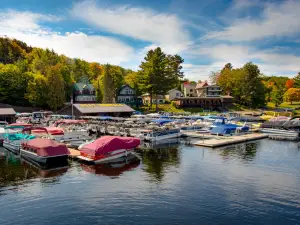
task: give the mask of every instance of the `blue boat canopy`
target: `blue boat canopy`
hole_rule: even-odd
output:
[[[163,125],[163,124],[172,122],[175,120],[165,119],[154,119],[156,120],[151,120],[151,122],[158,123],[161,125]]]

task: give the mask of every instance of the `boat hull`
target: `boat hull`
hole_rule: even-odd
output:
[[[17,143],[9,142],[5,140],[3,142],[3,147],[17,155],[20,154],[20,143]]]
[[[36,162],[40,164],[47,164],[54,163],[63,162],[67,161],[68,157],[69,156],[65,154],[63,155],[51,156],[43,157],[36,154],[32,152],[25,150],[21,148],[20,151],[20,156],[23,158],[31,160]]]
[[[288,137],[299,137],[299,132],[295,131],[291,131],[278,129],[266,128],[264,128],[260,130],[260,132],[265,133],[271,135],[290,136]]]
[[[134,150],[127,150],[121,149],[123,150],[118,150],[111,153],[112,154],[106,157],[101,159],[95,160],[82,156],[81,156],[76,157],[84,161],[96,164],[100,164],[110,162],[116,159],[126,157],[131,154],[130,153]]]
[[[145,140],[153,142],[158,141],[164,140],[167,139],[177,138],[181,137],[181,133],[179,132],[177,133],[167,134],[159,136],[152,137],[150,136],[151,137],[147,136],[146,135]]]

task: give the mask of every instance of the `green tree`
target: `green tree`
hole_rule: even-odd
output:
[[[120,68],[120,67],[107,64],[107,65],[104,66],[104,72],[102,77],[101,75],[101,86],[102,86],[101,90],[103,97],[103,102],[106,103],[111,103],[115,102],[116,97],[118,88],[122,85],[124,81],[123,72]]]
[[[181,71],[182,67],[183,60],[180,56],[176,55],[172,56],[173,55],[166,55],[159,47],[149,51],[140,66],[139,75],[140,73],[139,86],[140,90],[144,93],[150,93],[150,107],[152,107],[152,99],[153,93],[157,97],[157,95],[166,95],[167,91],[177,86],[183,77],[183,72]],[[157,98],[156,100],[156,112],[158,108],[157,104]]]
[[[272,101],[275,105],[275,107],[277,107],[281,104],[283,100],[283,96],[280,91],[275,85],[271,92],[271,103]]]
[[[46,77],[40,74],[33,74],[31,75],[35,78],[33,80],[28,83],[27,92],[25,96],[26,99],[28,99],[29,103],[33,105],[34,106],[45,107],[47,106],[46,101],[47,103],[47,93],[48,92],[44,91],[48,89],[47,85],[47,81]]]
[[[138,72],[135,72],[134,71],[130,72],[130,73],[126,75],[125,79],[125,83],[127,84],[135,90],[136,107],[140,106],[138,104],[137,98],[141,93],[139,87],[139,76]]]
[[[48,107],[54,110],[56,110],[60,107],[65,103],[65,97],[64,82],[60,69],[61,69],[59,65],[55,66],[53,66],[49,68],[46,78],[47,78],[47,103]]]

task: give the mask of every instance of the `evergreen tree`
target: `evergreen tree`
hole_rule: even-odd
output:
[[[296,88],[300,88],[300,72],[297,72],[299,73],[295,76],[294,81],[293,87]]]
[[[140,76],[139,83],[139,87],[142,92],[150,94],[150,107],[152,107],[152,99],[153,93],[157,99],[157,95],[166,95],[167,91],[177,86],[183,77],[183,72],[181,71],[182,67],[183,59],[178,55],[166,55],[159,47],[149,51],[140,66],[140,70],[139,72]],[[158,108],[156,98],[156,112]]]

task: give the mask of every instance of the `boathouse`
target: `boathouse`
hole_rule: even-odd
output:
[[[231,106],[233,102],[233,97],[229,96],[220,96],[216,97],[184,97],[178,98],[174,100],[178,108],[191,107],[195,107],[212,110],[221,110],[223,109]]]
[[[5,121],[9,123],[14,123],[16,120],[15,116],[16,114],[15,110],[12,108],[0,108],[0,121]]]
[[[121,117],[130,116],[135,110],[125,104],[75,104],[73,105],[74,109],[74,114],[76,117],[83,116],[112,116]]]

